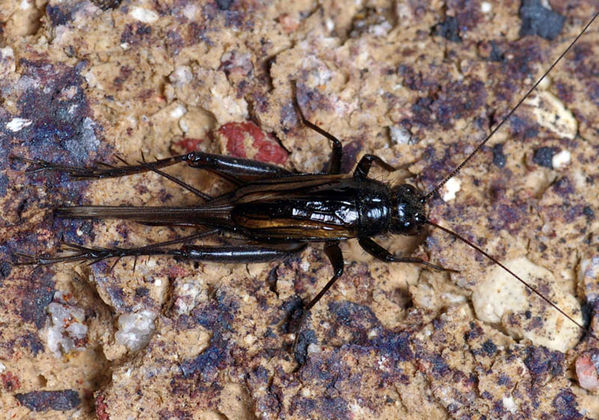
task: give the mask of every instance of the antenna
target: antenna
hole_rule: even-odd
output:
[[[545,78],[570,50],[574,45],[585,33],[599,15],[599,12],[596,12],[583,29],[560,55],[543,74],[523,96],[504,118],[492,130],[476,147],[474,151],[470,154],[439,183],[430,191],[424,196],[424,200],[428,201],[433,194],[434,194],[463,168],[496,133],[530,95]]]
[[[481,248],[466,238],[455,232],[447,228],[428,220],[427,219],[426,223],[447,233],[466,244],[477,251],[496,264],[519,281],[521,283],[532,292],[538,296],[584,332],[588,332],[588,334],[596,340],[599,340],[591,331],[587,331],[579,322],[574,319],[558,306],[546,297],[534,287],[529,284],[523,279],[494,257],[489,254]]]

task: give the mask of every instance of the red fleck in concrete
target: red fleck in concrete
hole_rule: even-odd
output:
[[[575,366],[576,366],[576,372],[580,386],[583,388],[593,392],[599,390],[599,378],[598,369],[599,361],[599,354],[593,354],[586,352],[577,358]]]
[[[182,148],[187,152],[191,152],[199,150],[198,149],[198,145],[203,142],[203,139],[195,138],[185,138],[175,143],[178,146]]]
[[[104,396],[99,394],[96,398],[96,414],[98,419],[103,420],[107,420],[110,418],[107,412],[108,407],[104,400]]]
[[[20,382],[17,376],[11,372],[7,372],[0,375],[0,379],[2,383],[3,388],[7,391],[13,391],[19,388],[20,386]]]
[[[278,164],[282,164],[287,160],[288,154],[271,136],[267,136],[258,126],[251,122],[234,122],[225,124],[218,129],[218,133],[226,138],[226,149],[229,154],[236,157],[247,158]]]

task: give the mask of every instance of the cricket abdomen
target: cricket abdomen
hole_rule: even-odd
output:
[[[388,194],[374,183],[356,181],[351,178],[343,178],[323,185],[311,185],[307,188],[273,191],[258,193],[245,195],[242,201],[234,204],[231,216],[233,224],[255,239],[262,240],[324,240],[339,240],[357,237],[366,232],[381,233],[387,226],[389,207]]]
[[[232,220],[237,227],[243,229],[251,236],[257,239],[286,239],[317,240],[338,239],[355,237],[359,220],[357,209],[354,203],[329,200],[312,200],[291,199],[254,203],[245,203],[234,207],[232,214]]]

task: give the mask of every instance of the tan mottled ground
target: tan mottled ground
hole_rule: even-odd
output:
[[[461,272],[449,274],[375,261],[351,241],[343,245],[346,274],[312,312],[302,366],[290,351],[294,339],[285,322],[298,299],[309,300],[333,273],[319,244],[286,261],[252,265],[197,264],[158,257],[122,261],[111,270],[112,260],[95,265],[66,264],[37,268],[12,266],[12,254],[53,252],[61,239],[99,246],[132,246],[175,237],[183,232],[116,221],[72,221],[53,218],[51,208],[65,204],[192,205],[196,197],[153,174],[93,182],[75,182],[55,173],[24,174],[25,165],[7,160],[11,154],[76,165],[93,165],[94,159],[116,164],[115,153],[133,162],[144,156],[160,158],[191,149],[261,158],[300,171],[321,171],[330,153],[326,140],[299,125],[292,103],[292,80],[298,83],[298,100],[308,118],[342,139],[345,149],[344,170],[349,171],[363,153],[376,153],[394,166],[408,163],[413,182],[427,190],[449,172],[506,113],[576,35],[596,7],[592,1],[550,2],[555,12],[566,17],[564,28],[554,41],[520,34],[519,2],[397,1],[125,1],[105,11],[88,1],[39,2],[0,0],[0,406],[7,418],[246,418],[599,418],[598,397],[579,386],[574,365],[589,365],[598,343],[578,338],[581,332],[469,248],[439,232],[429,232],[419,242],[389,237],[378,241],[391,249],[410,252]],[[579,320],[596,312],[599,285],[598,197],[599,125],[598,30],[597,24],[492,140],[430,204],[430,218],[469,238],[531,280],[544,293]],[[179,166],[169,171],[210,194],[225,190],[226,184],[203,172]],[[258,141],[246,134],[238,145],[228,137],[226,129],[251,120],[270,136]],[[441,36],[441,22],[450,22],[456,17],[460,42]]]

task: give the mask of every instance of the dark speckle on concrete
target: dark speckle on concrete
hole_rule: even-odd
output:
[[[473,115],[477,109],[481,108],[485,102],[486,98],[486,91],[482,80],[472,79],[466,82],[464,81],[454,81],[442,87],[440,91],[433,95],[426,97],[421,97],[411,106],[412,116],[409,120],[404,120],[401,124],[409,124],[425,126],[436,123],[443,127],[448,128],[452,126],[455,119],[466,118]],[[409,77],[409,71],[405,74]],[[417,81],[415,86],[419,86]]]
[[[31,354],[35,356],[40,353],[44,351],[44,346],[37,334],[29,332],[21,336],[17,341],[18,345],[22,348],[27,349],[31,352]]]
[[[499,47],[496,42],[492,41],[491,42],[491,51],[489,55],[489,60],[495,62],[503,62],[505,59],[505,54]]]
[[[450,368],[441,355],[436,355],[432,356],[430,361],[432,364],[432,370],[433,374],[437,377],[441,377],[446,375],[450,372]]]
[[[120,39],[122,43],[127,43],[131,45],[138,45],[144,42],[148,42],[152,33],[152,29],[151,26],[139,22],[135,22],[137,23],[127,25],[121,35],[121,39]]]
[[[181,363],[180,367],[182,375],[185,379],[198,374],[202,381],[209,382],[213,382],[216,378],[218,373],[219,367],[223,367],[226,356],[226,349],[211,342],[211,346],[194,359],[188,360]]]
[[[575,193],[575,187],[569,179],[568,177],[562,177],[555,181],[551,188],[554,191],[560,196],[565,198],[571,194]]]
[[[213,382],[216,378],[220,370],[230,363],[230,349],[231,345],[227,338],[230,331],[232,322],[238,307],[238,303],[231,297],[222,292],[216,295],[216,300],[197,306],[192,312],[193,321],[211,330],[213,334],[211,338],[209,347],[203,352],[195,358],[186,360],[179,364],[183,379],[198,376],[202,381],[209,382]]]
[[[234,1],[232,0],[216,0],[217,7],[221,10],[229,10],[232,5]]]
[[[37,391],[20,394],[16,394],[16,397],[20,404],[21,404],[33,411],[39,412],[51,410],[61,411],[65,411],[73,409],[79,406],[81,401],[78,393],[73,390],[63,390],[61,391]]]
[[[305,114],[308,119],[311,117],[311,112],[317,110],[330,111],[331,107],[330,100],[327,96],[322,94],[318,89],[311,89],[305,85],[301,84],[297,84],[297,100],[298,104]]]
[[[4,197],[6,195],[7,189],[8,184],[9,180],[7,176],[3,174],[0,174],[0,197]]]
[[[454,17],[448,16],[445,20],[434,26],[433,31],[435,35],[443,37],[450,41],[455,42],[461,42],[462,40],[459,34],[458,20]]]
[[[33,280],[30,285],[22,290],[23,295],[19,311],[20,316],[23,321],[33,323],[39,329],[43,328],[45,324],[47,316],[46,307],[51,303],[55,291],[51,273],[48,273],[40,278]]]
[[[44,61],[31,61],[22,59],[19,63],[23,70],[22,85],[23,93],[18,101],[19,117],[30,120],[31,124],[15,134],[18,138],[29,142],[31,157],[74,164],[84,164],[98,151],[100,141],[96,134],[96,125],[91,118],[91,112],[82,87],[84,81],[80,74],[81,68],[52,65]]]
[[[504,386],[508,386],[508,387],[512,386],[512,380],[509,375],[504,374],[500,374],[502,375],[499,375],[497,382],[498,385]]]
[[[534,138],[538,136],[538,125],[525,118],[521,118],[517,116],[513,116],[508,119],[513,133],[516,138],[524,140]],[[510,72],[518,73],[518,75],[530,70],[529,66],[530,62],[519,56],[520,62],[518,63],[513,63],[514,60],[510,60],[509,64],[517,68],[510,69]]]
[[[520,10],[520,15],[522,22],[520,30],[520,36],[537,35],[548,40],[553,40],[560,34],[565,20],[565,17],[543,6],[541,0],[523,0]]]
[[[294,413],[298,412],[303,414],[306,413],[311,413],[316,410],[317,406],[316,400],[309,398],[295,398],[291,405],[291,412]]]
[[[46,8],[46,12],[51,21],[52,26],[57,26],[64,25],[70,22],[72,18],[70,10],[66,8],[62,8],[58,6],[52,6],[48,5]]]
[[[414,354],[411,347],[410,340],[410,334],[407,332],[394,333],[386,331],[379,336],[373,339],[373,347],[377,348],[382,353],[389,357],[395,358],[399,361],[408,361],[414,359]]]
[[[493,164],[498,167],[500,168],[504,168],[506,164],[506,156],[503,151],[504,143],[499,143],[501,144],[497,144],[492,147],[493,159]]]
[[[326,418],[349,418],[349,412],[347,402],[344,398],[340,397],[336,397],[334,398],[325,398],[321,400],[322,408],[322,412]]]
[[[485,353],[487,353],[488,356],[493,356],[497,350],[497,346],[490,340],[487,340],[482,344],[482,348]]]
[[[552,406],[556,409],[557,418],[565,420],[571,420],[582,419],[585,417],[578,411],[577,406],[576,397],[573,392],[569,389],[563,389],[554,399],[552,402]]]
[[[535,150],[532,159],[535,164],[552,169],[554,168],[552,162],[553,156],[559,152],[559,148],[555,147],[542,147]]]
[[[318,354],[313,356],[301,369],[299,373],[302,382],[306,383],[319,384],[326,387],[332,391],[330,393],[326,393],[317,399],[309,398],[298,395],[292,403],[292,412],[303,418],[349,418],[348,401],[344,396],[340,396],[338,391],[354,381],[359,381],[360,377],[352,375],[350,367],[341,359],[339,352],[335,352],[328,354]]]
[[[470,325],[470,329],[465,335],[465,339],[468,340],[474,340],[479,337],[483,335],[483,330],[480,326],[473,322],[471,322]]]
[[[65,243],[83,244],[84,241],[88,241],[93,242],[95,235],[93,222],[86,220],[75,220],[54,218],[53,229],[60,232]],[[123,239],[127,238],[127,234],[123,234]]]
[[[314,330],[310,329],[305,329],[298,333],[298,338],[294,354],[295,359],[299,365],[304,365],[307,360],[307,350],[309,345],[313,343],[317,343],[317,339]]]
[[[589,220],[593,220],[595,217],[595,213],[593,209],[589,206],[585,206],[583,209],[583,213]]]
[[[125,302],[126,295],[122,287],[118,285],[108,283],[105,288],[106,292],[110,296],[112,305],[113,305],[120,310],[127,311],[131,310],[130,306]],[[105,268],[97,264],[98,270],[105,270]],[[100,280],[98,283],[100,284]]]
[[[369,307],[346,301],[340,302],[333,302],[329,304],[329,309],[336,319],[336,323],[352,336],[351,341],[355,344],[364,344],[369,343],[368,332],[374,328],[380,328],[380,322]]]
[[[9,262],[5,261],[0,261],[0,281],[8,277],[10,274],[12,270],[12,266]],[[1,282],[0,285],[1,287]]]
[[[552,351],[544,347],[537,347],[531,346],[526,349],[527,355],[524,362],[532,375],[538,377],[538,376],[547,375],[553,376],[560,375],[563,371],[564,354],[557,351]]]
[[[165,408],[157,412],[158,417],[160,420],[169,419],[185,420],[193,418],[193,414],[188,411],[180,409],[169,410]]]

